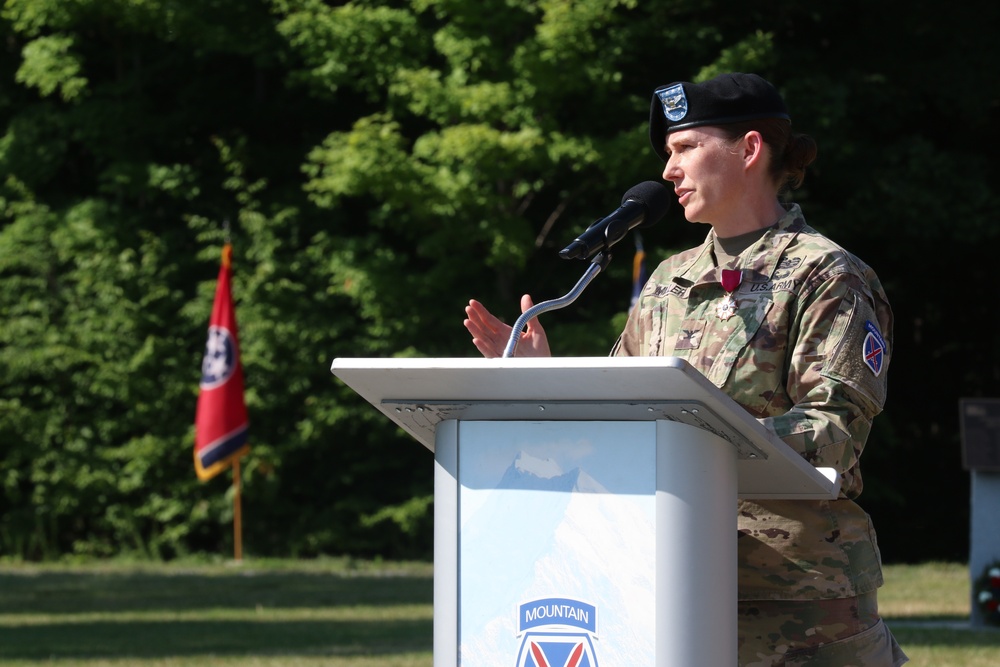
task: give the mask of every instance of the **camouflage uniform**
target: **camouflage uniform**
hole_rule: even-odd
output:
[[[834,467],[842,479],[838,500],[740,500],[738,507],[738,580],[741,609],[746,601],[815,601],[851,599],[875,591],[883,582],[876,537],[869,517],[853,500],[863,487],[858,461],[875,417],[882,409],[886,394],[886,373],[892,341],[892,313],[885,294],[873,269],[808,226],[798,206],[793,204],[783,218],[737,259],[738,266],[717,267],[713,253],[713,231],[703,245],[670,257],[653,271],[613,353],[630,356],[673,356],[684,358],[815,466]],[[723,320],[715,310],[726,294],[720,280],[721,268],[742,269],[742,281],[733,293],[738,306],[733,317]],[[864,362],[867,353],[878,372]],[[741,636],[747,621],[741,613]]]

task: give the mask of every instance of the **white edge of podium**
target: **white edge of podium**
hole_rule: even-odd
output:
[[[684,360],[676,357],[567,357],[517,358],[335,358],[331,372],[433,453],[437,425],[449,420],[537,419],[542,416],[547,420],[651,421],[661,419],[681,422],[711,431],[738,449],[738,497],[748,499],[836,499],[841,485],[835,469],[814,467]],[[776,479],[790,480],[787,486],[774,485]]]

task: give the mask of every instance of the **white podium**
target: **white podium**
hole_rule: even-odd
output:
[[[683,360],[669,357],[460,359],[335,359],[331,372],[434,453],[434,666],[554,667],[736,665],[736,497],[833,499],[840,483],[833,469],[815,469]]]

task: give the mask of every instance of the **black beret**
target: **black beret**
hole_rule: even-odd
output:
[[[764,118],[780,118],[790,120],[790,116],[783,100],[774,86],[758,75],[745,73],[726,73],[701,83],[677,82],[657,88],[652,97],[650,112],[650,140],[655,152],[665,161],[669,158],[665,152],[666,135],[676,130],[708,125],[720,125]]]

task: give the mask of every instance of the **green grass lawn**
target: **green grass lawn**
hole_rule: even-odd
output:
[[[312,665],[345,666],[428,667],[431,663],[432,625],[432,567],[426,564],[376,565],[327,560],[296,563],[245,562],[241,565],[199,566],[178,565],[0,566],[0,665],[25,666],[51,661],[67,667],[109,665],[167,666],[250,665],[285,667]]]
[[[429,667],[432,663],[432,566],[420,563],[378,564],[339,560],[299,561],[247,561],[238,565],[171,564],[163,565],[96,564],[77,566],[0,565],[0,663],[6,667],[36,667],[42,662],[68,667],[124,666],[157,667],[247,666],[252,667],[346,666]],[[969,581],[964,565],[931,563],[917,566],[887,566],[887,583],[879,595],[883,615],[915,665],[939,667],[997,667],[1000,663],[1000,629],[969,630]]]
[[[898,565],[885,567],[886,584],[879,592],[880,611],[914,666],[941,667],[1000,667],[1000,628],[971,629],[969,625],[970,607],[970,585],[967,567],[963,564],[928,563],[919,565]]]

